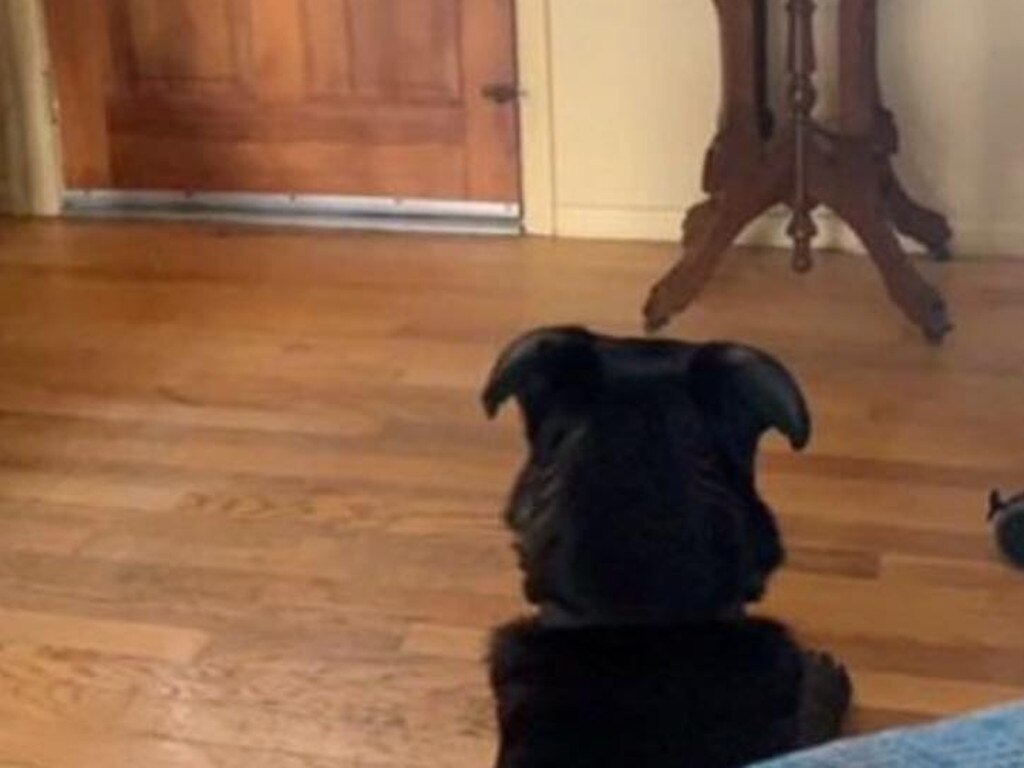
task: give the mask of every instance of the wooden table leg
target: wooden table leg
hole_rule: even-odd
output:
[[[786,201],[791,187],[791,161],[768,163],[757,168],[727,194],[718,199],[713,199],[690,211],[688,219],[698,216],[702,219],[698,235],[688,228],[685,255],[653,288],[644,309],[647,331],[652,332],[664,326],[672,316],[686,308],[698,295],[713,275],[724,253],[747,225],[774,205]]]
[[[755,74],[756,80],[755,84],[762,140],[769,140],[774,133],[776,125],[775,117],[770,106],[769,87],[769,80],[770,70],[768,52],[768,28],[769,20],[767,0],[752,0],[754,14]]]
[[[814,76],[817,65],[813,29],[813,19],[817,5],[815,0],[789,0],[787,7],[789,30],[788,74],[790,78],[789,99],[792,113],[794,142],[794,189],[791,202],[792,218],[787,232],[793,241],[793,265],[795,270],[802,273],[811,270],[813,263],[811,254],[813,241],[818,231],[812,215],[818,203],[811,196],[808,186],[809,154],[815,128],[812,115],[817,99]]]
[[[761,156],[764,144],[773,127],[767,104],[766,21],[766,0],[714,0],[720,23],[722,62],[722,103],[718,131],[705,158],[703,188],[708,197],[688,211],[683,224],[683,259],[651,293],[644,310],[648,330],[655,330],[689,305],[713,274],[722,254],[747,223],[775,201],[763,203],[767,193],[752,195],[757,201],[746,200],[749,177],[758,173],[756,158]],[[772,186],[762,182],[759,187]]]
[[[898,131],[891,112],[886,108],[882,97],[878,63],[878,15],[877,0],[841,0],[840,15],[840,122],[844,135],[858,137],[871,136],[884,158],[884,168],[881,178],[884,207],[898,231],[923,245],[936,258],[943,260],[949,258],[949,245],[953,232],[947,221],[942,215],[919,204],[907,193],[893,167],[892,158],[899,150]]]
[[[945,303],[941,295],[921,277],[899,242],[883,201],[883,181],[888,165],[871,141],[841,138],[825,153],[816,146],[812,147],[810,166],[810,187],[813,194],[848,224],[862,242],[882,276],[890,297],[910,321],[919,327],[930,342],[939,343],[952,328]]]

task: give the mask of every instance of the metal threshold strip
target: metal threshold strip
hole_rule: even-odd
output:
[[[185,192],[90,189],[66,191],[63,198],[65,216],[88,218],[124,218],[219,222],[272,226],[300,226],[317,228],[490,235],[512,235],[521,233],[520,208],[518,204],[402,198],[247,193]]]

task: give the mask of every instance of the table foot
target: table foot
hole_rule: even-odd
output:
[[[898,231],[924,246],[932,257],[938,261],[948,261],[952,257],[948,246],[954,233],[944,216],[919,204],[910,197],[890,165],[885,170],[882,181],[884,203],[889,216]]]
[[[944,299],[935,289],[924,280],[914,267],[910,257],[903,251],[891,222],[887,219],[884,208],[872,200],[866,194],[832,197],[824,202],[846,221],[861,240],[881,275],[890,297],[909,320],[919,327],[929,341],[938,345],[953,328]]]
[[[727,187],[727,192],[713,197],[691,208],[684,223],[683,242],[683,257],[651,290],[643,311],[646,331],[650,333],[662,328],[676,314],[683,311],[690,305],[713,275],[724,253],[747,225],[754,219],[782,199],[780,186],[788,167],[781,157],[779,162],[758,168],[752,178],[736,180]]]

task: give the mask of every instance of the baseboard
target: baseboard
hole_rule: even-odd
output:
[[[670,242],[679,241],[682,210],[662,208],[636,209],[608,207],[561,206],[556,209],[556,234],[566,237]],[[970,257],[998,256],[1003,257],[1024,257],[1024,223],[1013,225],[981,225],[974,222],[953,220],[951,224],[955,232],[953,251],[955,255]],[[786,248],[791,242],[784,232],[788,222],[788,212],[782,208],[773,210],[752,224],[738,239],[743,244]],[[829,211],[823,210],[814,214],[820,230],[815,246],[821,248],[863,252],[863,247],[850,230]],[[909,251],[920,252],[921,248],[914,243],[904,241]]]
[[[82,218],[141,219],[198,222],[213,222],[265,226],[368,230],[393,232],[443,234],[516,235],[521,233],[520,207],[514,204],[424,199],[233,193],[192,193],[127,190],[68,190],[64,196],[63,215]]]
[[[563,237],[620,240],[667,241],[678,240],[682,217],[679,210],[600,207],[560,207],[555,208],[555,235]]]

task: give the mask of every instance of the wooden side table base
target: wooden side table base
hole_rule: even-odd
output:
[[[842,140],[838,146],[831,146],[824,154],[818,147],[813,148],[809,176],[813,196],[847,223],[862,242],[881,274],[890,297],[910,320],[920,328],[928,340],[937,343],[952,329],[944,300],[917,272],[910,258],[904,251],[896,235],[898,226],[891,218],[891,198],[886,197],[886,182],[894,177],[888,159],[878,157],[875,144],[869,140]]]
[[[775,205],[786,204],[794,211],[789,231],[794,240],[794,266],[799,272],[811,268],[811,243],[817,231],[811,214],[821,204],[831,209],[850,226],[864,244],[880,272],[891,299],[931,342],[939,343],[952,328],[943,298],[920,276],[899,242],[897,231],[919,242],[937,259],[947,259],[952,231],[944,217],[916,203],[902,187],[891,162],[898,149],[898,135],[891,114],[882,106],[877,71],[876,34],[877,0],[841,0],[841,126],[839,132],[827,131],[810,118],[816,98],[812,79],[815,66],[812,24],[815,0],[789,0],[791,118],[775,136],[766,135],[770,126],[764,82],[764,0],[715,0],[723,31],[724,103],[722,123],[706,159],[704,186],[708,198],[688,211],[683,228],[683,257],[653,288],[644,309],[647,331],[655,331],[692,303],[713,275],[723,255],[746,225]]]
[[[687,308],[696,298],[712,276],[725,252],[748,224],[774,206],[787,201],[792,185],[792,141],[782,140],[761,161],[748,167],[729,167],[727,176],[706,190],[711,197],[689,209],[683,227],[683,245],[685,256],[653,288],[644,310],[647,331],[652,332],[662,327],[676,314]],[[728,153],[729,140],[723,140],[721,146]]]
[[[886,151],[885,168],[881,180],[883,195],[888,216],[900,233],[924,246],[929,254],[938,261],[948,261],[951,257],[949,245],[954,233],[944,216],[917,203],[904,188],[892,164],[892,157],[898,152],[899,144],[898,133],[891,113],[882,109],[884,114],[879,118],[883,126],[876,131],[876,143]]]
[[[889,295],[909,319],[920,327],[929,340],[939,342],[951,328],[944,299],[918,274],[899,242],[889,208],[893,203],[891,181],[895,178],[888,160],[878,154],[875,142],[821,135],[809,146],[808,187],[811,199],[833,210],[849,224],[864,244],[882,274]],[[784,135],[770,148],[762,162],[725,182],[722,189],[688,211],[683,236],[685,255],[653,289],[644,311],[649,331],[657,330],[692,303],[712,276],[723,254],[748,223],[775,205],[787,202],[792,197],[793,138]],[[901,230],[930,246],[943,247],[950,235],[944,220],[902,197],[900,203],[918,219],[904,220]]]

